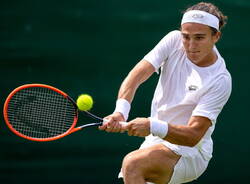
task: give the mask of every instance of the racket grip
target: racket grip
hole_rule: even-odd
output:
[[[122,126],[122,128],[126,130],[127,122],[124,122],[122,121],[118,123]]]

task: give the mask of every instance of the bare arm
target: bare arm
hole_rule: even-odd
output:
[[[167,135],[164,139],[174,144],[176,144],[186,146],[190,146],[190,147],[194,146],[199,142],[206,132],[211,125],[211,121],[208,118],[200,116],[195,116],[191,117],[187,125],[174,125],[169,123],[165,125],[168,126],[168,131]],[[136,118],[128,123],[127,128],[126,126],[129,135],[142,137],[146,136],[150,134],[150,122],[148,118]]]
[[[155,69],[153,65],[148,62],[144,60],[141,60],[129,73],[121,85],[120,90],[119,88],[118,98],[126,99],[129,103],[131,103],[134,97],[136,91],[139,86],[145,81],[154,73]],[[124,131],[119,123],[121,121],[125,121],[125,120],[122,114],[118,112],[116,112],[104,118],[108,120],[104,125],[103,125],[99,127],[100,130],[104,130],[108,132],[122,132]]]
[[[196,145],[201,139],[204,135],[208,129],[212,124],[210,120],[208,118],[200,116],[194,116],[192,117],[191,117],[187,125],[174,125],[170,124],[168,125],[169,127],[167,136],[164,139],[172,143],[180,145],[191,146],[191,147]]]

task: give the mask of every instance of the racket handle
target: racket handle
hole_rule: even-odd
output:
[[[125,128],[127,126],[127,122],[124,122],[122,121],[118,123],[123,127],[121,128]]]

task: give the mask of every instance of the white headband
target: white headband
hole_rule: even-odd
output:
[[[187,12],[186,12],[183,16],[182,20],[181,25],[185,23],[197,23],[207,25],[216,29],[219,31],[219,19],[215,16],[211,14],[204,11],[196,10],[191,10]]]

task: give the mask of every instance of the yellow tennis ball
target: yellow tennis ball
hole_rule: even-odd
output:
[[[79,110],[83,111],[87,111],[91,109],[93,105],[93,100],[91,96],[87,94],[83,94],[79,96],[76,102]]]

